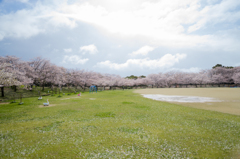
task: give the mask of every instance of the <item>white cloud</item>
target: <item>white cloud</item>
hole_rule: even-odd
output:
[[[130,55],[134,56],[135,55],[146,55],[150,52],[154,50],[156,48],[149,46],[144,46],[142,47],[138,50],[131,53]]]
[[[187,56],[186,54],[178,54],[174,55],[170,54],[167,54],[162,57],[163,58],[152,60],[148,58],[140,59],[129,59],[124,63],[121,64],[115,63],[112,62],[107,60],[107,61],[97,63],[96,67],[106,67],[108,68],[117,70],[131,68],[147,68],[151,69],[166,68],[170,67],[174,65]]]
[[[83,52],[83,54],[87,53],[92,54],[94,54],[98,52],[97,47],[93,44],[89,45],[80,47],[80,52]]]
[[[186,22],[189,18],[185,12],[186,11],[179,11],[177,10],[186,7],[186,5],[194,5],[189,2],[189,0],[187,4],[182,2],[183,5],[179,5],[179,8],[172,3],[168,3],[164,0],[163,4],[161,0],[161,2],[155,3],[146,2],[140,6],[136,9],[132,10],[125,10],[109,11],[101,5],[95,6],[89,3],[79,4],[64,6],[62,12],[66,15],[68,14],[70,18],[97,26],[97,27],[101,27],[108,31],[108,32],[120,34],[122,36],[142,36],[150,38],[155,38],[150,41],[158,41],[158,44],[165,45],[193,45],[197,43],[202,43],[207,39],[200,36],[185,36],[180,33],[184,33],[184,27],[180,24]],[[187,43],[182,39],[184,38],[189,42]],[[167,7],[171,10],[166,10]],[[182,17],[178,14],[183,14]],[[188,10],[189,14],[192,13]]]
[[[221,23],[230,24],[230,25],[238,21],[240,17],[240,12],[236,9],[240,5],[240,1],[234,0],[223,0],[216,4],[214,0],[208,1],[206,6],[201,6],[201,0],[186,0],[182,1],[176,0],[163,0],[159,1],[153,0],[141,0],[140,2],[136,0],[118,0],[114,1],[106,0],[98,1],[94,0],[84,1],[76,1],[74,0],[69,3],[65,0],[55,2],[43,1],[33,4],[33,8],[28,10],[21,10],[0,16],[0,40],[1,40],[7,37],[22,38],[27,38],[48,31],[54,31],[61,27],[76,28],[78,21],[91,25],[105,32],[118,37],[132,37],[144,40],[147,45],[178,47],[190,47],[217,44],[219,45],[214,47],[223,46],[218,43],[220,38],[218,35],[214,36],[211,32],[204,35],[197,35],[196,31],[200,29],[208,27],[209,23],[212,26],[216,26]],[[234,39],[234,44],[239,44],[238,40]],[[23,2],[27,2],[27,0],[18,0]],[[56,26],[53,30],[51,26]],[[240,29],[235,25],[238,30]]]
[[[190,33],[205,27],[209,23],[215,25],[219,23],[230,23],[238,21],[240,17],[240,11],[233,11],[237,8],[235,7],[240,5],[240,1],[232,0],[224,0],[220,3],[218,4],[205,6],[203,9],[198,11],[195,17],[195,20],[193,24],[188,28],[188,32]]]
[[[84,64],[90,59],[85,58],[87,59],[82,59],[81,57],[77,55],[73,55],[71,56],[65,55],[63,61],[63,63],[80,64]]]
[[[86,23],[94,26],[104,31],[115,35],[128,38],[129,37],[136,37],[147,42],[148,45],[179,47],[190,47],[208,45],[216,42],[220,39],[208,33],[207,35],[188,34],[200,29],[205,28],[208,23],[213,23],[213,25],[224,22],[229,23],[239,20],[240,12],[233,11],[240,3],[235,0],[226,0],[222,1],[218,4],[208,3],[207,1],[207,6],[201,6],[200,0],[187,0],[183,1],[175,0],[170,1],[166,0],[157,1],[153,0],[149,1],[143,0],[141,2],[134,0],[133,1],[119,0],[112,2],[108,0],[98,1],[91,0],[84,3],[74,3],[70,5],[63,5],[59,11],[63,17]]]
[[[70,48],[68,49],[64,49],[64,52],[68,53],[72,52],[72,49]]]
[[[69,16],[64,14],[58,13],[54,11],[54,12],[51,13],[47,16],[50,18],[49,23],[57,27],[64,26],[64,25],[70,27],[70,28],[74,28],[77,27],[76,21],[68,17]]]
[[[69,17],[63,14],[58,13],[58,11],[56,14],[55,10],[57,11],[59,7],[63,5],[64,4],[53,6],[49,5],[43,5],[43,3],[39,1],[39,2],[34,5],[33,3],[32,5],[33,9],[26,9],[18,10],[11,12],[7,14],[1,14],[0,17],[0,41],[4,39],[9,37],[14,38],[29,38],[33,36],[37,35],[40,33],[44,33],[47,31],[56,31],[58,27],[66,26],[70,28],[72,28],[76,27],[76,25],[75,20],[70,19]],[[23,3],[31,3],[27,0],[17,0]],[[57,28],[53,28],[53,26],[55,27]]]
[[[0,40],[6,37],[23,38],[28,38],[35,35],[39,34],[40,32],[44,32],[44,29],[41,29],[39,25],[38,27],[38,19],[34,16],[32,11],[25,10],[21,10],[14,13],[11,13],[7,15],[1,15],[0,18],[1,23],[0,26]]]

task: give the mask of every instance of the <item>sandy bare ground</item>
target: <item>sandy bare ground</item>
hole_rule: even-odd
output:
[[[177,103],[177,104],[196,108],[210,110],[215,111],[232,114],[236,115],[240,115],[240,88],[160,88],[158,89],[145,89],[137,90],[133,91],[136,93],[145,94],[154,94],[171,95],[190,96],[209,97],[221,100],[221,102],[216,102],[196,103]]]
[[[62,100],[66,100],[71,98],[65,98],[63,99],[59,99]]]
[[[72,97],[68,98],[64,98],[59,100],[66,100],[75,98],[79,98],[80,100],[80,97]]]
[[[43,108],[56,106],[56,104],[50,104],[49,106],[39,105],[40,108]]]
[[[5,104],[11,104],[8,102],[4,102],[0,103],[0,105]]]

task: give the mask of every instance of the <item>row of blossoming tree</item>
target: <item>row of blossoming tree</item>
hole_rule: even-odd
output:
[[[113,87],[119,87],[123,88],[127,86],[132,86],[136,84],[139,80],[135,81],[128,79],[123,78],[117,75],[103,74],[91,71],[80,70],[76,69],[65,69],[67,68],[57,66],[53,64],[48,60],[40,57],[35,58],[29,61],[23,61],[19,58],[14,56],[6,56],[4,57],[0,57],[0,83],[2,98],[4,95],[4,87],[9,86],[16,90],[18,85],[24,85],[26,89],[31,90],[33,85],[40,87],[44,90],[46,86],[50,87],[52,90],[57,87],[59,88],[66,87],[82,88],[84,90],[93,84],[103,88],[108,87],[112,88]],[[143,83],[146,85],[151,82],[149,81]]]
[[[218,66],[220,67],[215,67],[211,69],[207,70],[203,70],[197,73],[190,73],[175,71],[166,72],[166,73],[151,74],[147,76],[155,87],[187,87],[192,86],[190,87],[217,86],[236,86],[240,84],[240,67],[233,67],[235,68],[230,67]]]
[[[145,79],[144,77],[131,79],[123,78],[118,75],[103,74],[95,72],[76,69],[68,69],[54,65],[49,60],[39,57],[33,59],[29,61],[23,61],[19,58],[14,56],[7,56],[3,57],[0,57],[0,81],[1,93],[4,97],[4,87],[11,86],[14,90],[20,85],[24,85],[26,89],[31,90],[32,86],[35,85],[41,87],[43,91],[46,86],[50,87],[52,90],[57,87],[60,88],[65,87],[78,88],[82,88],[83,90],[93,84],[104,89],[109,86],[111,90],[114,87],[124,88],[129,87],[147,86],[156,87],[181,87],[196,86],[217,85],[219,86],[229,84],[227,85],[240,84],[240,67],[227,67],[219,66],[208,70],[204,70],[200,72],[196,73],[188,73],[176,71],[172,71],[164,73],[152,74],[148,75]]]

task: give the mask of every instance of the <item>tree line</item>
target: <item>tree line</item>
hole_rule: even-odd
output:
[[[93,84],[104,89],[109,86],[111,90],[114,87],[118,87],[123,89],[127,87],[149,86],[154,87],[187,87],[188,85],[192,85],[197,87],[197,85],[203,86],[204,85],[217,85],[226,84],[230,85],[235,84],[235,85],[240,84],[240,67],[225,67],[219,64],[211,69],[207,70],[203,70],[197,73],[188,73],[177,71],[172,71],[164,73],[150,74],[146,77],[142,75],[143,76],[138,77],[133,75],[128,77],[124,78],[118,75],[108,74],[103,74],[96,72],[92,71],[88,71],[81,69],[66,69],[66,68],[57,66],[49,60],[39,57],[37,57],[29,61],[24,61],[17,57],[13,56],[6,56],[4,57],[0,57],[0,81],[1,93],[4,97],[4,87],[9,86],[16,90],[18,85],[24,85],[25,89],[31,90],[32,86],[35,85],[41,87],[43,91],[45,87],[50,87],[52,90],[57,87],[59,88],[66,87],[73,87],[77,89],[79,87],[85,90],[88,87]]]
[[[151,80],[151,81],[155,87],[184,87],[188,87],[190,84],[192,87],[215,86],[238,86],[240,83],[240,67],[229,67],[219,66],[217,67],[213,67],[212,69],[204,70],[201,71],[197,73],[189,73],[177,71],[170,71],[165,73],[151,74],[146,77]]]

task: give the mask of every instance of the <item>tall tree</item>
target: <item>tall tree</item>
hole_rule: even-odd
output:
[[[42,88],[43,91],[45,86],[45,85],[49,80],[49,78],[51,78],[52,69],[55,69],[53,68],[53,64],[51,64],[49,60],[44,59],[40,57],[38,57],[34,59],[29,62],[29,65],[32,67],[33,71],[31,76],[33,77],[34,83],[35,84],[37,84],[41,86]]]
[[[239,67],[235,67],[234,69],[234,73],[233,78],[235,84],[240,84],[240,65]]]
[[[12,64],[7,63],[3,63],[1,64],[0,65],[0,84],[2,97],[6,96],[4,94],[4,87],[9,86],[17,85],[21,85],[22,84],[21,82],[17,80],[16,75],[13,75],[15,74],[7,71],[9,67],[12,67]]]
[[[0,62],[3,63],[9,64],[4,68],[5,72],[8,72],[14,75],[15,80],[19,82],[24,85],[27,85],[32,83],[33,82],[32,79],[27,77],[28,67],[26,66],[28,66],[26,62],[20,60],[20,58],[13,56],[8,56],[4,57],[0,57]],[[16,89],[17,85],[13,84],[14,89],[16,92]]]

